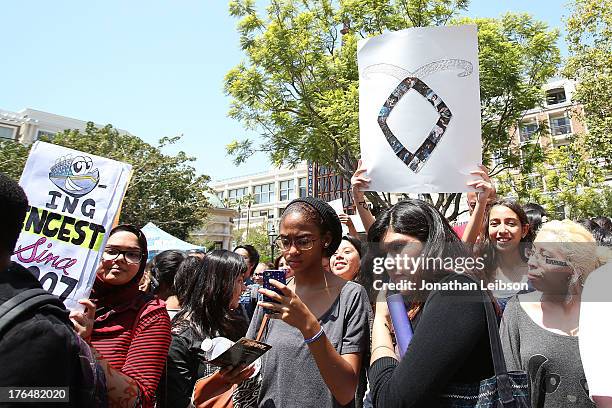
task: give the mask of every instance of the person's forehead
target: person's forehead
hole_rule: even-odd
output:
[[[355,248],[352,243],[345,239],[342,239],[340,243],[338,249],[339,250],[344,249],[355,250]]]
[[[477,196],[476,192],[469,192],[466,194],[466,198],[468,202],[475,202],[477,200]]]
[[[318,226],[313,220],[309,219],[306,215],[299,212],[291,212],[284,217],[280,225],[280,235],[299,235],[301,234],[306,235],[310,234],[314,235],[318,234],[319,230]]]
[[[491,207],[490,214],[490,218],[495,218],[514,219],[518,219],[518,217],[516,213],[510,208],[504,206],[498,205]]]
[[[137,236],[130,232],[126,231],[118,231],[109,237],[107,242],[107,246],[121,247],[128,248],[140,249]]]
[[[389,229],[385,234],[382,239],[381,243],[385,246],[393,245],[406,244],[416,244],[421,242],[416,238],[407,234],[398,233],[393,231]]]
[[[249,257],[249,254],[247,250],[243,248],[239,248],[234,251],[234,252],[239,255],[243,257]]]

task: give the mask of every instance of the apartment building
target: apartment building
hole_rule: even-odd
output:
[[[255,228],[265,225],[268,230],[273,226],[278,232],[278,222],[285,207],[293,198],[309,196],[308,175],[308,167],[307,163],[302,163],[292,169],[288,168],[272,169],[268,171],[217,181],[210,183],[210,187],[217,192],[218,198],[228,207],[238,210],[237,218],[233,220],[233,226],[238,229]]]
[[[544,127],[548,129],[548,134],[539,140],[543,147],[552,146],[559,146],[569,143],[568,138],[574,134],[586,132],[584,124],[580,120],[579,116],[582,112],[582,107],[572,99],[575,89],[575,83],[570,80],[560,79],[547,83],[544,87],[544,91],[546,96],[544,106],[529,110],[525,114],[519,126],[514,130],[517,143],[528,143],[537,141],[535,136],[540,128]]]

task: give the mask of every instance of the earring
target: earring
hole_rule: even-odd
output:
[[[325,242],[324,247],[327,248],[329,244],[327,242],[326,244]]]

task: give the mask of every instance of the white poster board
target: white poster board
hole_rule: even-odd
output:
[[[413,28],[361,40],[358,45],[358,61],[360,77],[359,113],[361,156],[368,175],[371,179],[370,191],[426,193],[471,191],[465,183],[475,178],[468,173],[476,169],[481,160],[481,143],[477,31],[475,24],[460,26]]]
[[[127,188],[131,170],[131,165],[43,142],[36,142],[32,148],[19,183],[25,191],[29,201],[28,213],[12,259],[27,268],[38,278],[45,289],[60,297],[69,309],[83,309],[77,302],[80,298],[87,298],[95,280],[95,274],[106,240]]]
[[[344,214],[344,209],[342,199],[337,199],[329,202],[328,203],[336,213],[338,215]],[[344,224],[342,224],[342,234],[343,236],[348,234],[348,227]]]

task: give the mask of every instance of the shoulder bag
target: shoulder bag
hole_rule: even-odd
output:
[[[527,372],[521,371],[508,372],[506,366],[500,339],[496,315],[491,299],[483,292],[483,298],[493,363],[495,375],[478,383],[468,384],[452,384],[445,389],[443,394],[440,398],[437,406],[441,408],[530,408],[530,386]]]

